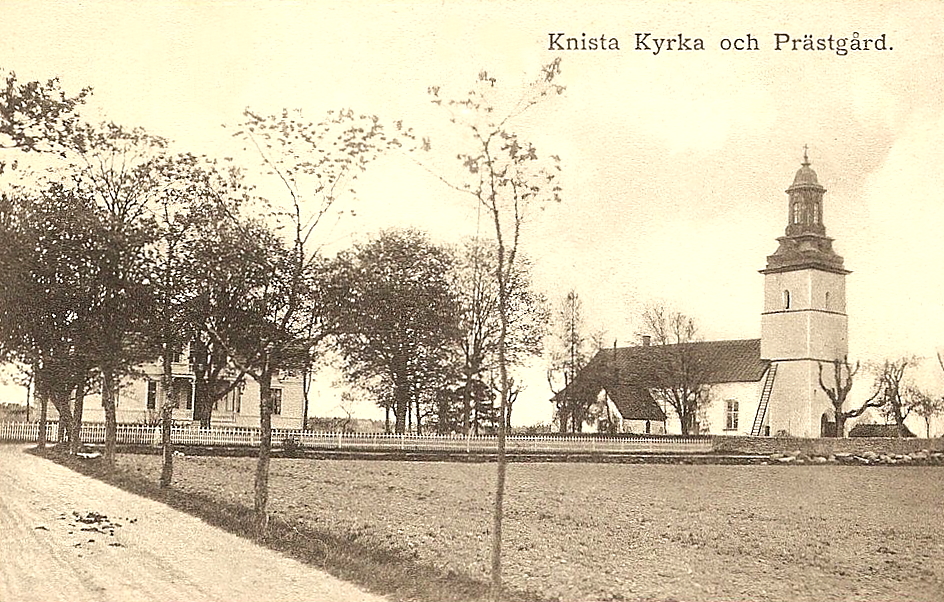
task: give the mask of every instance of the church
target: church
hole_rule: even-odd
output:
[[[655,434],[683,432],[680,419],[665,391],[687,379],[707,391],[707,403],[702,402],[697,413],[687,418],[690,433],[765,436],[819,437],[834,434],[833,407],[819,383],[819,366],[847,356],[848,327],[844,279],[850,272],[844,268],[843,258],[834,251],[823,222],[824,193],[805,151],[803,161],[787,191],[786,229],[775,252],[768,256],[764,270],[764,294],[760,339],[695,342],[654,346],[646,336],[642,345],[601,350],[554,399],[569,395],[592,396],[598,409],[595,416],[605,416],[612,431]]]

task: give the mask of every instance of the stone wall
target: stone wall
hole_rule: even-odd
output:
[[[839,453],[862,453],[870,451],[880,454],[905,454],[921,450],[944,451],[944,438],[927,439],[923,438],[803,438],[781,437],[745,437],[713,436],[712,447],[714,452],[766,455],[777,453],[788,454],[798,450],[810,456],[828,456]]]

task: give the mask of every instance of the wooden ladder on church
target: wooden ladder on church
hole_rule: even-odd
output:
[[[765,418],[768,405],[772,390],[777,369],[777,363],[772,363],[767,372],[754,422],[751,431],[751,436],[760,436]]]

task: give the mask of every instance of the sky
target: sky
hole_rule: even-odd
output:
[[[515,97],[547,61],[560,57],[565,94],[535,107],[511,126],[544,153],[561,157],[563,203],[532,212],[521,246],[533,261],[535,283],[554,303],[572,288],[580,294],[588,322],[621,346],[639,342],[641,309],[658,302],[695,317],[705,340],[759,337],[764,264],[786,224],[786,193],[808,144],[812,166],[826,190],[824,222],[846,264],[851,357],[869,362],[913,354],[927,359],[914,376],[928,390],[944,394],[944,375],[933,356],[944,347],[943,305],[944,144],[944,3],[919,1],[671,2],[227,2],[191,1],[43,3],[5,0],[0,27],[0,70],[14,70],[21,80],[59,77],[66,90],[94,89],[85,112],[173,139],[176,149],[225,157],[239,151],[231,133],[246,106],[265,114],[296,107],[314,119],[342,106],[403,122],[431,140],[434,171],[454,157],[445,116],[429,103],[427,88],[439,85],[444,96],[462,96],[483,69],[498,79],[502,90]],[[452,242],[477,232],[476,207],[403,155],[391,154],[373,164],[343,207],[355,210],[320,234],[338,248],[393,225],[426,229],[436,241]],[[521,423],[549,422],[552,410],[541,360],[522,372],[527,388],[514,412]],[[884,39],[887,50],[848,52],[776,49],[776,33],[790,37]],[[620,50],[549,50],[551,35],[616,38]],[[705,50],[655,50],[654,37],[701,39]],[[722,50],[722,41],[748,38],[756,39],[757,50]],[[337,413],[332,390],[322,390],[315,413]],[[360,417],[379,417],[369,404],[356,408]],[[637,34],[648,34],[648,49],[637,46]]]

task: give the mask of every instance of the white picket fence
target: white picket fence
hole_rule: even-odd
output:
[[[285,441],[292,440],[301,448],[319,450],[484,453],[497,451],[497,437],[493,435],[466,436],[456,435],[366,433],[323,433],[286,429],[272,429],[272,439],[274,447],[282,447]],[[576,436],[507,436],[505,449],[511,453],[702,453],[712,451],[712,439],[705,437],[654,436],[624,437]],[[208,429],[187,425],[174,425],[171,430],[171,441],[178,445],[223,446],[257,446],[261,440],[259,428],[233,427],[213,427]],[[117,443],[122,444],[159,445],[161,438],[160,427],[137,424],[118,424],[117,429]],[[37,423],[0,423],[0,441],[37,441],[39,429]],[[87,443],[103,443],[105,439],[105,424],[83,424],[81,439]],[[47,425],[47,440],[52,443],[57,441],[58,427],[54,422]]]

